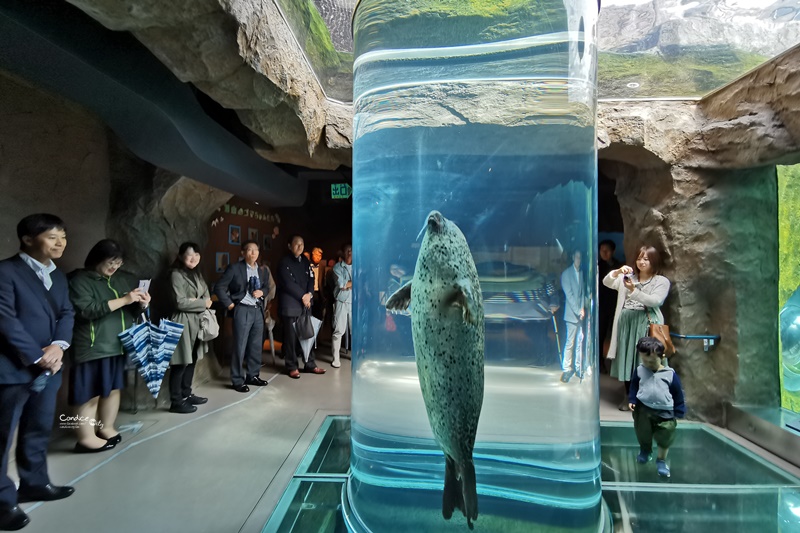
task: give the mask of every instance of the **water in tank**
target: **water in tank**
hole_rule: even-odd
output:
[[[598,9],[596,0],[405,0],[360,0],[354,15],[355,54],[354,75],[353,232],[354,306],[351,476],[342,495],[349,530],[378,533],[414,531],[557,532],[599,531],[609,526],[601,501],[596,334],[596,68],[595,27]]]

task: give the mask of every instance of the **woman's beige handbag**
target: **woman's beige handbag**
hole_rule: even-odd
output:
[[[200,320],[200,331],[198,336],[199,340],[206,342],[215,339],[219,334],[219,324],[214,310],[210,309],[203,310]]]

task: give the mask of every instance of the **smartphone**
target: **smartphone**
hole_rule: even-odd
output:
[[[149,289],[151,281],[150,279],[146,280],[139,280],[139,283],[138,287],[140,291],[145,293],[149,292]]]

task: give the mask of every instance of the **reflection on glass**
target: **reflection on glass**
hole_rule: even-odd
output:
[[[703,95],[730,82],[755,67],[800,42],[800,28],[793,22],[799,7],[794,0],[774,2],[763,0],[603,0],[598,29],[600,53],[599,60],[598,85],[600,98],[682,97]]]
[[[596,531],[601,523],[599,432],[594,336],[596,221],[595,85],[595,0],[514,2],[512,7],[490,3],[427,4],[362,0],[355,17],[354,148],[354,332],[351,478],[347,487],[355,531],[464,531],[468,522],[458,509],[448,521],[442,510],[445,463],[436,418],[469,402],[477,388],[462,365],[474,365],[472,346],[459,336],[440,348],[444,358],[438,367],[418,370],[412,336],[420,349],[421,312],[436,326],[441,315],[475,308],[471,302],[482,300],[485,332],[483,398],[474,451],[479,513],[475,527],[488,532],[539,527],[554,531]],[[583,259],[576,281],[582,288],[585,316],[579,320],[573,359],[581,374],[562,383],[561,358],[565,333],[561,276],[578,250]],[[416,300],[402,313],[386,313],[394,293],[408,281],[427,273],[437,279],[424,287],[440,287],[441,273],[453,271],[453,297]],[[420,232],[434,210],[463,231],[469,252],[442,243],[431,256]],[[438,407],[422,396],[420,379],[463,381],[465,397],[443,396]],[[450,264],[452,269],[419,263],[418,256]],[[464,282],[473,278],[460,268],[474,262],[478,283]],[[480,295],[468,294],[473,285],[480,285]],[[428,9],[430,17],[420,15],[418,8]]]
[[[784,390],[791,394],[797,394],[800,390],[800,289],[798,289],[791,296],[780,312],[780,329],[782,369],[782,385]]]

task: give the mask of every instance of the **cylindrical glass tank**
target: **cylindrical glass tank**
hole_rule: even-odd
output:
[[[477,495],[477,519],[469,521],[483,532],[594,532],[609,526],[601,502],[596,332],[596,61],[595,30],[598,7],[596,0],[359,0],[354,16],[354,308],[351,476],[342,497],[349,529],[376,533],[465,531],[469,522],[458,506],[472,514],[468,487],[470,478],[465,466],[455,460],[455,496],[445,490],[445,449],[475,439],[473,457]],[[455,239],[433,242],[441,220],[428,215],[436,210],[462,232],[470,251]],[[400,312],[386,311],[404,298],[403,286],[414,278],[409,308]],[[567,338],[573,338],[573,366],[562,361]],[[447,501],[456,502],[451,519],[447,516]],[[480,415],[476,434],[468,419]],[[580,266],[575,269],[575,251],[580,252]]]

